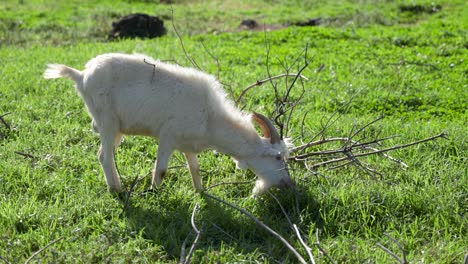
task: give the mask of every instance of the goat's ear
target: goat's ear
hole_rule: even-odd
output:
[[[232,159],[233,159],[236,165],[236,168],[239,169],[247,169],[248,167],[247,163],[245,161],[239,160],[233,157]]]

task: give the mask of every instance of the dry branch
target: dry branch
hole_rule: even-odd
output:
[[[281,74],[276,76],[272,76],[268,78],[262,80],[258,80],[245,88],[238,97],[235,102],[236,106],[237,105],[246,93],[251,89],[257,86],[260,86],[267,82],[277,79],[287,77],[294,77],[298,78],[298,77],[303,79],[308,80],[308,78],[304,76],[299,73],[284,73],[286,74]]]
[[[319,238],[319,231],[320,231],[317,227],[316,232],[316,240],[315,244],[317,247],[320,253],[321,253],[325,256],[326,256],[330,263],[335,264],[335,262],[328,254],[320,245]]]
[[[303,264],[307,264],[307,263],[301,255],[297,252],[295,248],[290,245],[289,242],[275,231],[261,221],[257,218],[248,212],[246,210],[221,199],[208,193],[204,192],[203,195],[211,199],[237,210],[251,219],[261,227],[274,236],[284,244],[296,257],[299,261],[299,262]]]
[[[301,244],[305,250],[308,256],[311,263],[314,264],[315,264],[315,261],[311,251],[311,248],[305,243],[300,234],[300,232],[296,224],[293,224],[293,228],[295,232],[296,236],[297,236]]]
[[[274,199],[279,206],[282,212],[286,218],[289,224],[291,229],[295,232],[296,235],[299,240],[300,244],[302,245],[308,256],[310,261],[310,263],[315,264],[315,261],[311,251],[311,249],[304,241],[301,236],[298,228],[296,224],[293,224],[289,216],[286,212],[284,208],[277,197],[272,193],[270,192],[268,192],[270,196]]]
[[[333,163],[337,163],[347,161],[351,161],[344,164],[341,164],[335,167],[340,167],[356,161],[358,157],[370,156],[371,155],[381,154],[385,157],[406,167],[408,166],[399,160],[384,153],[391,151],[408,147],[441,138],[446,138],[446,134],[444,132],[431,137],[401,145],[398,145],[383,149],[379,149],[369,146],[370,145],[389,138],[375,140],[364,143],[360,143],[356,141],[353,141],[348,138],[331,138],[323,139],[305,144],[295,148],[291,152],[293,153],[304,150],[310,147],[321,145],[332,142],[346,142],[344,147],[339,149],[318,151],[295,155],[289,158],[289,160],[296,161],[303,161],[313,156],[327,156],[332,157],[337,154],[343,154],[345,157],[335,158],[311,165],[310,168],[312,169],[328,165]],[[364,151],[369,150],[371,151],[357,153],[353,153],[354,150]],[[349,141],[352,145],[347,147],[346,145]]]
[[[64,236],[63,238],[62,236],[52,241],[42,248],[35,252],[26,260],[24,264],[28,264],[31,260],[43,251],[55,243],[56,243],[64,238]]]
[[[5,258],[1,256],[0,255],[0,260],[1,260],[8,264],[11,264],[11,262],[10,262]]]
[[[378,245],[382,250],[390,255],[398,261],[399,263],[404,264],[408,264],[406,257],[406,253],[400,243],[395,239],[388,234],[386,233],[383,234],[386,236],[393,242],[397,245],[399,249],[402,253],[403,257],[403,259],[402,259],[397,255],[387,248],[381,244],[379,243],[377,243],[377,247]]]
[[[192,65],[198,69],[201,69],[194,59],[189,55],[186,49],[183,41],[182,38],[177,29],[174,22],[174,11],[171,5],[171,21],[173,29],[178,38],[185,55]]]
[[[35,156],[31,154],[18,151],[15,151],[13,152],[19,155],[24,157],[25,158],[36,159],[36,156]]]
[[[125,194],[125,199],[123,207],[121,213],[122,216],[128,207],[131,195],[132,195],[138,183],[139,183],[145,178],[150,174],[148,174],[145,176],[140,178],[137,174],[132,181],[129,188],[125,191],[124,196]]]
[[[0,115],[0,120],[7,129],[10,130],[11,128],[9,124],[5,121],[4,117],[11,114],[12,113],[8,112],[7,113]]]
[[[446,134],[442,133],[437,135],[424,139],[401,145],[398,145],[391,147],[379,150],[369,152],[354,154],[351,156],[354,158],[379,154],[390,151],[409,147],[415,145],[434,140],[438,138],[446,138]],[[349,157],[342,157],[344,158],[339,158],[322,162],[312,165],[311,169],[312,168],[316,168],[327,165],[333,163],[341,162],[342,161],[349,160]]]
[[[206,190],[209,190],[219,186],[226,185],[235,185],[250,184],[256,181],[255,179],[247,181],[230,182],[224,182],[216,183],[206,188]]]
[[[197,202],[192,212],[191,221],[192,227],[196,234],[196,236],[194,242],[193,242],[188,254],[186,258],[185,255],[185,245],[188,238],[188,235],[187,237],[184,241],[181,252],[181,258],[179,262],[180,263],[182,263],[187,264],[192,262],[190,260],[200,240],[202,233],[201,229],[198,229],[195,223],[195,215],[199,208],[199,204]]]

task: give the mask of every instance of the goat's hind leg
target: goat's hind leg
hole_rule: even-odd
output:
[[[101,146],[98,155],[99,160],[103,169],[107,185],[109,186],[110,191],[121,192],[122,188],[119,175],[116,168],[114,156],[115,154],[115,148],[120,142],[122,135],[114,129],[103,129],[103,127],[99,127],[99,133],[101,141]]]

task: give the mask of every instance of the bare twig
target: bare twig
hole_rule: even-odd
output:
[[[143,59],[144,63],[145,63],[153,67],[151,82],[152,83],[153,83],[155,74],[156,65],[153,63],[146,61],[146,58]]]
[[[301,94],[298,99],[294,102],[290,108],[286,110],[286,106],[290,103],[290,94],[295,84],[301,75],[304,70],[308,67],[310,63],[308,60],[308,44],[307,44],[302,54],[296,58],[297,62],[303,53],[304,60],[304,64],[299,70],[291,84],[286,84],[286,88],[283,96],[279,96],[277,89],[275,87],[275,109],[276,115],[274,119],[275,124],[278,126],[279,130],[280,138],[283,138],[287,134],[287,130],[290,120],[293,111],[302,98],[305,93],[304,87]],[[289,117],[285,116],[289,110]],[[285,71],[290,71],[287,67]]]
[[[400,62],[396,63],[388,63],[388,65],[396,66],[413,65],[427,67],[433,68],[431,69],[435,70],[441,70],[438,67],[433,64],[423,63],[415,61],[411,61],[401,60]]]
[[[245,94],[251,89],[257,86],[260,86],[267,82],[277,79],[287,77],[292,77],[301,78],[307,80],[309,79],[299,73],[284,73],[286,74],[281,74],[276,76],[272,76],[268,78],[262,80],[258,80],[245,88],[238,97],[235,102],[236,106],[237,105]]]
[[[315,261],[311,251],[311,248],[305,243],[300,234],[300,232],[296,225],[297,224],[293,224],[293,230],[295,231],[296,235],[298,238],[301,244],[305,250],[307,254],[309,257],[310,263],[315,264]]]
[[[184,240],[181,247],[180,259],[178,263],[181,264],[185,263],[186,258],[185,253],[186,249],[186,245],[190,236],[192,233],[192,231],[190,231]]]
[[[365,129],[371,125],[375,123],[384,118],[384,116],[382,115],[368,123],[360,128],[350,136],[348,137],[351,139],[353,139],[356,135],[360,133]],[[347,143],[349,143],[348,141]]]
[[[226,185],[235,185],[240,184],[238,185],[245,184],[250,184],[254,182],[255,182],[255,178],[254,180],[245,181],[233,182],[223,182],[214,184],[206,188],[206,190],[209,190],[219,186]]]
[[[18,151],[14,151],[14,153],[15,153],[26,158],[34,159],[38,158],[37,157],[31,154]]]
[[[11,128],[9,124],[5,121],[4,117],[11,114],[11,112],[6,112],[8,113],[5,113],[0,116],[0,120],[9,131]]]
[[[438,138],[446,138],[446,134],[444,131],[443,133],[424,139],[405,144],[401,145],[398,145],[391,147],[379,150],[363,153],[354,154],[353,157],[354,158],[372,155],[378,154],[398,149],[405,148],[415,145],[434,140]],[[339,158],[322,162],[314,164],[311,168],[315,168],[327,165],[333,163],[344,161],[349,159],[349,157],[342,157],[344,158]]]
[[[197,202],[194,207],[193,212],[192,210],[191,223],[192,227],[194,231],[198,234],[200,233],[200,231],[197,227],[195,223],[195,215],[199,207],[199,203]]]
[[[335,262],[327,253],[320,245],[319,238],[319,231],[320,231],[317,227],[316,232],[316,240],[315,244],[319,250],[321,254],[322,253],[325,257],[326,256],[330,263],[335,264]]]
[[[367,150],[378,151],[378,149],[369,146],[369,145],[378,143],[389,139],[397,137],[395,136],[391,136],[384,138],[378,139],[362,143],[352,140],[348,137],[340,138],[327,138],[301,145],[292,149],[291,153],[297,152],[305,149],[309,147],[320,145],[332,142],[345,142],[345,147],[339,149],[333,150],[327,150],[311,152],[303,154],[293,156],[288,159],[293,160],[303,160],[309,157],[316,156],[323,156],[337,154],[346,154],[354,149]],[[394,162],[399,164],[405,168],[409,166],[400,160],[393,157],[385,153],[379,153],[384,157]],[[336,169],[352,162],[347,162],[331,168],[329,169]],[[346,147],[346,146],[350,141],[352,146]]]
[[[321,72],[325,67],[325,64],[321,64],[315,71],[317,73]]]
[[[201,69],[194,59],[189,55],[186,49],[183,41],[182,38],[177,29],[174,22],[174,11],[171,4],[171,21],[173,29],[178,38],[182,48],[186,57],[192,65],[198,69]]]
[[[286,218],[292,230],[293,228],[294,230],[294,225],[291,220],[289,216],[286,212],[284,208],[276,196],[270,191],[268,191],[268,193],[276,202],[279,206],[283,214]]]
[[[401,260],[399,256],[398,256],[390,250],[381,244],[379,243],[375,244],[378,246],[384,251],[390,255],[394,258],[400,263],[402,264],[407,263],[402,261],[404,260]]]
[[[332,142],[337,142],[337,141],[341,142],[345,141],[349,141],[349,138],[343,137],[338,137],[336,138],[327,138],[316,141],[310,142],[294,148],[290,150],[290,153],[294,153],[299,151],[310,147],[327,143]],[[300,155],[294,157],[290,157],[290,159],[301,158],[303,157]]]
[[[1,256],[0,255],[0,260],[4,261],[6,264],[11,264],[11,262],[10,262],[5,258]]]
[[[195,240],[194,241],[190,249],[187,257],[183,263],[186,264],[190,263],[190,261],[191,257],[197,246],[200,240],[201,236],[202,233],[200,229],[198,229],[195,223],[195,215],[199,207],[199,205],[197,202],[192,212],[191,221],[192,227],[196,234]]]
[[[284,244],[296,257],[299,261],[301,263],[305,264],[307,263],[302,256],[298,253],[296,249],[289,244],[284,238],[275,231],[266,225],[261,221],[257,218],[245,210],[234,205],[221,199],[206,192],[205,191],[204,195],[209,198],[228,206],[239,211],[251,219],[261,227],[274,236]]]
[[[210,222],[213,227],[214,227],[225,235],[229,237],[230,239],[234,241],[238,241],[239,240],[235,238],[224,230],[219,226],[211,222]]]
[[[404,264],[408,264],[406,257],[406,253],[399,242],[388,234],[386,233],[383,234],[388,237],[390,240],[396,244],[402,253],[403,255],[403,259],[402,259],[397,255],[387,248],[380,243],[377,243],[377,247],[378,246],[384,251],[390,255],[398,261],[399,263]]]
[[[141,182],[142,180],[148,176],[148,174],[145,176],[140,178],[137,174],[132,181],[129,188],[128,189],[125,193],[125,201],[122,210],[121,214],[123,214],[127,208],[130,200],[130,198],[137,184]]]
[[[293,224],[289,216],[286,212],[284,208],[278,199],[273,193],[269,192],[268,192],[270,196],[274,199],[279,206],[283,214],[286,218],[290,226],[290,227],[295,233],[301,244],[309,257],[310,263],[315,264],[315,261],[311,251],[311,249],[304,241],[301,236],[298,228],[296,224]]]
[[[205,51],[206,52],[207,52],[210,57],[216,62],[217,68],[217,78],[219,81],[221,68],[220,66],[219,59],[210,52],[207,48],[204,43],[204,41],[201,41],[201,43]]]
[[[35,252],[26,260],[24,264],[28,264],[31,260],[43,251],[55,243],[56,243],[64,238],[64,236],[63,238],[62,236],[52,241],[42,248]]]
[[[324,121],[324,116],[321,120],[321,129],[315,136],[311,137],[308,141],[309,143],[314,141],[314,140],[320,136],[320,138],[324,138],[325,131],[335,123],[342,117],[342,114],[338,114],[341,113],[346,112],[347,110],[350,106],[354,98],[354,94],[345,104],[341,106],[336,110],[326,119],[325,124]],[[304,121],[303,120],[302,125],[304,125]],[[303,127],[301,129],[303,132]]]

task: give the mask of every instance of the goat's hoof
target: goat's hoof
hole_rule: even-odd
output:
[[[116,194],[125,192],[126,191],[121,188],[122,187],[115,188],[117,187],[109,187],[109,191],[112,193],[115,193]]]
[[[119,192],[113,192],[113,195],[119,199],[121,201],[125,201],[127,199],[128,193],[129,192],[123,191]]]
[[[152,188],[148,189],[140,193],[140,197],[141,196],[153,195],[157,193],[157,190],[156,190]]]
[[[195,189],[196,193],[202,194],[207,190],[204,188],[200,188],[202,189]]]

